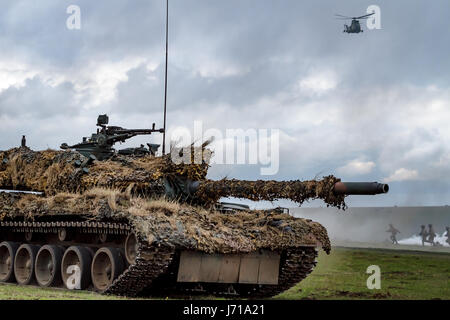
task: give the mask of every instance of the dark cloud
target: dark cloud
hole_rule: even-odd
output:
[[[47,119],[57,115],[63,115],[68,117],[72,117],[81,111],[75,102],[75,94],[72,83],[68,82],[64,82],[56,86],[52,86],[44,82],[39,77],[35,77],[26,81],[23,87],[9,87],[0,94],[0,115],[12,118],[32,117],[36,119]]]

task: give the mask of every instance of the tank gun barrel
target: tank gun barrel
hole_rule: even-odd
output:
[[[263,200],[270,201],[274,201],[280,199],[289,199],[301,205],[305,200],[319,198],[324,200],[327,204],[339,207],[345,207],[344,198],[349,195],[371,195],[387,193],[389,189],[389,185],[376,182],[342,182],[333,176],[329,176],[320,180],[302,181],[298,180],[284,181],[263,180],[249,181],[233,179],[193,181],[176,179],[167,180],[165,185],[167,194],[184,198],[200,199],[206,202],[216,202],[221,198],[232,197],[259,201]]]
[[[371,195],[387,193],[389,190],[388,184],[384,184],[376,182],[335,182],[333,193],[337,194],[352,195]]]
[[[377,182],[345,182],[337,181],[332,188],[332,192],[337,195],[370,195],[383,194],[389,192],[389,185]],[[228,180],[230,182],[227,186],[227,192],[229,192],[231,196],[236,196],[240,193],[247,191],[246,186],[249,185],[253,185],[252,188],[255,189],[254,182],[240,183],[236,183],[234,187],[232,183],[238,180]],[[223,184],[227,180],[213,181],[202,182],[191,182],[189,185],[189,192],[194,192],[201,188],[204,185],[209,184],[208,189],[215,189],[219,184]],[[255,184],[259,184],[260,188],[268,192],[282,189],[287,183],[283,181],[269,181],[264,186],[264,181],[259,181]],[[304,187],[300,181],[292,181],[289,185],[300,190],[304,189]]]

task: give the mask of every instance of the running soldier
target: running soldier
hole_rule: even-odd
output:
[[[432,224],[429,224],[428,226],[429,228],[428,233],[428,237],[427,242],[430,242],[434,247],[435,243],[434,240],[436,236],[436,234],[433,229]]]
[[[421,225],[421,230],[419,234],[421,236],[422,240],[422,245],[423,247],[426,241],[427,243],[427,239],[428,233],[427,233],[425,225]]]
[[[450,246],[450,227],[446,227],[446,237],[447,237],[446,241]]]
[[[390,232],[391,234],[390,238],[393,244],[398,244],[398,242],[396,238],[396,234],[401,232],[395,228],[392,224],[389,224],[389,229],[385,232]]]

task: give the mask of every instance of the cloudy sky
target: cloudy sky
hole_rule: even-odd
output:
[[[170,37],[168,109],[168,126],[170,130],[182,125],[192,130],[195,119],[202,121],[204,129],[273,129],[280,129],[280,171],[274,176],[261,176],[259,165],[213,166],[210,178],[233,177],[247,179],[308,179],[333,173],[347,181],[388,181],[392,190],[388,195],[350,198],[348,204],[368,206],[399,205],[450,205],[450,22],[448,18],[450,4],[447,0],[423,1],[383,1],[347,0],[343,1],[255,0],[170,0]],[[0,16],[0,150],[19,145],[23,133],[33,149],[58,148],[63,141],[73,145],[94,131],[97,114],[108,113],[112,124],[128,127],[149,127],[153,122],[162,127],[162,115],[164,72],[164,28],[165,0],[122,1],[1,0]],[[365,14],[369,5],[378,5],[381,10],[381,30],[368,30],[358,35],[342,33],[344,21],[333,19],[336,13],[353,16]],[[81,8],[81,30],[68,30],[66,8],[73,3]],[[149,141],[160,144],[162,136],[154,135]],[[149,137],[132,140],[134,144],[148,141]]]

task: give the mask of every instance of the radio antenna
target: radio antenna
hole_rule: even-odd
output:
[[[166,116],[167,96],[167,79],[168,59],[168,26],[169,20],[168,22],[169,16],[169,0],[166,0],[166,41],[165,62],[165,82],[164,103],[164,118],[163,129],[164,129],[163,133],[162,152],[164,156],[165,154],[165,144],[166,124]]]

